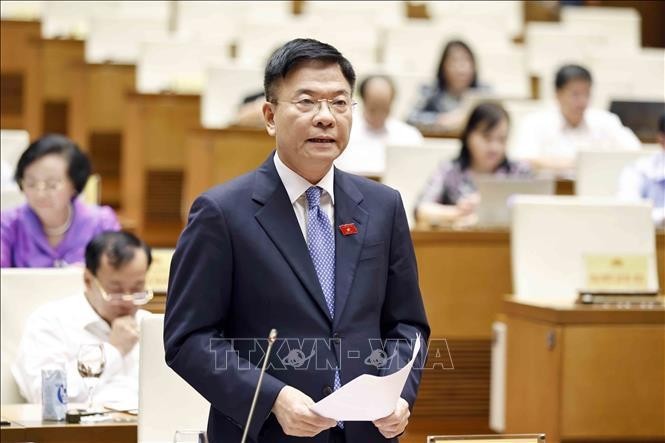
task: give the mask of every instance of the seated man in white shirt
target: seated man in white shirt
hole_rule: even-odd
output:
[[[393,82],[389,77],[382,75],[373,75],[365,78],[359,85],[359,93],[363,103],[362,115],[354,114],[348,147],[334,163],[337,167],[348,172],[366,176],[378,178],[383,175],[385,168],[385,148],[388,144],[419,145],[423,143],[423,137],[416,128],[389,116],[396,92]]]
[[[28,318],[12,372],[22,395],[30,403],[41,403],[41,369],[55,365],[63,367],[67,375],[67,391],[70,402],[85,402],[88,396],[88,390],[77,370],[77,355],[81,344],[102,344],[105,360],[105,368],[93,392],[95,403],[118,402],[136,404],[138,400],[139,326],[142,319],[151,313],[137,308],[152,299],[152,292],[145,287],[146,274],[152,260],[150,248],[132,233],[107,231],[98,235],[88,243],[85,253],[86,269],[84,273],[85,293],[48,303],[40,307]]]
[[[558,70],[555,81],[557,105],[531,114],[525,117],[519,125],[514,145],[511,151],[513,158],[530,162],[532,167],[557,172],[572,172],[577,152],[581,149],[634,150],[641,148],[640,142],[630,129],[626,128],[615,114],[602,110],[588,108],[591,94],[592,78],[588,70],[578,65],[565,65]]]

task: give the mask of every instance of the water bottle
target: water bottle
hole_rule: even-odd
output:
[[[68,402],[66,385],[67,379],[65,370],[60,367],[49,367],[51,368],[42,369],[41,373],[42,379],[42,419],[53,421],[65,421]]]

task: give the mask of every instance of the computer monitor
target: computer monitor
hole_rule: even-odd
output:
[[[510,226],[511,216],[510,199],[516,195],[552,195],[555,191],[555,182],[553,178],[506,178],[487,176],[475,176],[474,180],[477,190],[480,195],[480,203],[477,210],[478,221],[477,225],[480,227],[506,227]]]
[[[665,111],[665,102],[653,101],[623,101],[617,100],[611,102],[609,111],[619,116],[624,126],[630,128],[642,142],[649,143],[654,143],[657,139],[657,123],[659,118]]]

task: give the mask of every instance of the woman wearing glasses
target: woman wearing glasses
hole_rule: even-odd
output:
[[[419,222],[429,226],[446,226],[450,225],[460,227],[476,224],[475,212],[480,201],[473,179],[473,175],[485,175],[508,178],[529,177],[533,175],[527,165],[509,160],[506,154],[509,129],[509,116],[503,107],[497,103],[488,102],[480,104],[473,109],[461,136],[462,145],[459,155],[453,161],[443,161],[429,179],[420,197],[415,216]]]
[[[44,136],[31,144],[19,159],[15,174],[15,180],[25,195],[27,203],[16,208],[3,212],[1,218],[1,267],[57,267],[83,263],[85,245],[97,234],[103,231],[121,229],[112,208],[87,205],[77,198],[85,186],[91,171],[91,166],[87,157],[74,142],[64,136],[52,134]]]

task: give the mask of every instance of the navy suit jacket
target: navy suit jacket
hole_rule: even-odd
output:
[[[192,206],[187,225],[178,242],[171,266],[165,318],[164,339],[167,364],[211,403],[208,425],[210,442],[239,442],[250,407],[271,327],[278,330],[280,340],[274,345],[269,367],[262,384],[249,435],[254,442],[295,442],[303,439],[285,436],[271,409],[279,392],[284,385],[293,386],[318,401],[330,393],[334,378],[334,367],[339,367],[342,385],[362,374],[387,375],[411,358],[414,337],[420,333],[424,350],[430,333],[418,284],[416,262],[404,208],[398,192],[381,184],[337,170],[334,171],[336,266],[336,298],[334,320],[329,314],[320,284],[290,200],[274,166],[273,153],[257,170],[213,188],[199,196]],[[345,422],[347,443],[387,442],[371,422]],[[421,371],[413,368],[402,394],[412,408],[416,397]],[[383,349],[387,356],[397,356],[382,369],[365,361],[380,345],[380,340],[388,340]],[[351,223],[357,228],[357,234],[343,235],[337,226]],[[330,431],[323,431],[311,441],[327,443]],[[426,352],[422,351],[414,367],[423,365]]]

